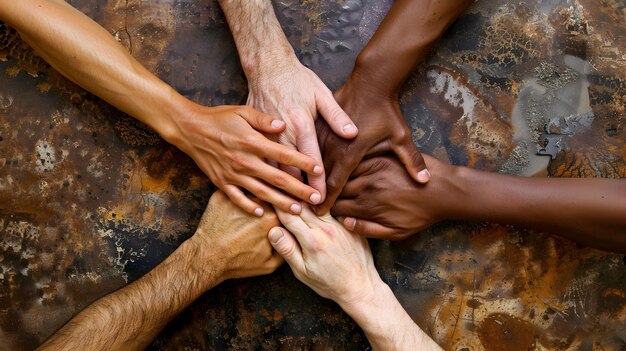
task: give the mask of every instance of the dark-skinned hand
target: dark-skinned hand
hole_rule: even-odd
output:
[[[418,184],[408,175],[403,165],[394,156],[380,156],[365,160],[357,167],[331,211],[332,215],[336,217],[345,217],[343,222],[346,229],[367,237],[394,240],[403,239],[444,219],[445,211],[449,207],[446,203],[454,200],[453,193],[457,187],[447,180],[446,174],[453,171],[453,167],[444,164],[429,156],[424,155],[425,160],[433,174],[433,179],[427,184]]]
[[[344,85],[334,94],[335,98],[357,126],[359,133],[355,139],[347,140],[336,135],[323,119],[318,119],[316,125],[319,143],[321,149],[327,177],[327,196],[325,202],[314,209],[318,215],[327,213],[333,205],[341,192],[349,177],[365,157],[388,152],[395,153],[413,179],[420,183],[427,183],[431,174],[427,171],[424,160],[414,144],[411,136],[411,132],[404,120],[396,97],[377,90],[375,86],[364,79],[355,71]]]

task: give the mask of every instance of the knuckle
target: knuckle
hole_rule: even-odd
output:
[[[411,134],[409,130],[405,127],[401,128],[396,129],[398,130],[394,130],[393,139],[396,143],[402,143],[407,141],[411,139]]]
[[[265,225],[268,229],[272,229],[270,228],[280,225],[279,220],[276,214],[273,210],[268,210],[266,207],[264,217],[261,217],[265,223]]]
[[[329,115],[326,117],[332,122],[336,122],[342,120],[343,118],[342,110],[337,106],[333,106],[329,111]]]
[[[239,192],[233,192],[229,194],[230,199],[234,202],[240,204],[242,204],[244,201],[245,196],[243,193]]]
[[[328,193],[332,193],[338,189],[338,182],[335,176],[330,178],[328,178],[326,182],[327,187],[327,191]]]
[[[286,175],[277,175],[273,177],[273,182],[276,187],[283,189],[287,188],[289,184],[289,181]]]
[[[309,123],[309,120],[296,120],[294,124],[294,129],[300,134],[306,135],[310,135],[313,134],[314,128],[314,127],[313,123]],[[312,122],[312,117],[311,120]]]
[[[320,230],[324,233],[329,237],[332,238],[336,236],[337,234],[336,228],[332,225],[325,223],[324,224],[320,226]]]
[[[360,233],[362,233],[364,228],[363,222],[359,220],[355,220],[357,221],[355,222],[353,232]]]
[[[226,182],[223,175],[219,175],[212,178],[211,180],[214,185],[219,188],[222,189],[226,186]]]
[[[244,149],[253,149],[258,145],[259,141],[258,137],[255,135],[250,133],[241,137],[239,140],[239,145]]]
[[[323,250],[323,245],[317,237],[313,236],[312,236],[309,241],[309,249],[314,252],[319,252]]]
[[[238,156],[233,156],[232,160],[231,161],[232,169],[237,172],[242,172],[248,168],[248,161],[244,158],[246,157]]]
[[[416,152],[412,153],[412,160],[415,165],[424,165],[425,163],[424,159],[422,155],[419,151],[414,151]]]
[[[378,158],[373,162],[372,169],[374,171],[378,171],[386,169],[390,166],[391,163],[389,159],[387,158]]]
[[[289,257],[293,256],[295,254],[296,250],[296,246],[294,245],[287,245],[283,240],[284,245],[282,245],[282,252],[284,256]]]
[[[292,162],[294,158],[294,151],[284,148],[282,148],[279,152],[279,162],[284,164],[288,164]]]
[[[254,195],[263,200],[265,200],[269,198],[269,193],[266,189],[262,187],[258,187],[258,188],[253,189],[249,189],[254,193]]]
[[[381,182],[368,182],[363,186],[362,191],[364,193],[369,194],[373,194],[381,192],[386,190],[386,187],[381,184],[379,183]],[[365,202],[374,202],[370,200],[372,199],[364,199]]]

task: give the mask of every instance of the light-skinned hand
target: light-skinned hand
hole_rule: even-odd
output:
[[[268,234],[269,240],[276,250],[291,267],[296,278],[301,281],[323,297],[331,299],[343,306],[353,305],[369,299],[374,292],[384,285],[375,268],[371,252],[367,240],[360,236],[349,232],[338,222],[329,215],[317,217],[308,206],[304,206],[300,217],[280,211],[278,213],[279,218],[284,227],[275,227]]]
[[[334,135],[341,139],[347,139],[354,138],[359,132],[352,121],[335,100],[332,93],[314,72],[302,65],[295,56],[287,56],[273,60],[271,66],[260,66],[253,72],[249,74],[249,88],[248,105],[263,112],[279,117],[286,123],[286,131],[276,136],[279,143],[307,155],[321,166],[323,163],[315,128],[315,122],[319,113],[328,124]],[[310,185],[318,191],[322,196],[317,203],[305,198],[309,203],[318,204],[322,202],[326,193],[325,173],[319,173],[313,174],[309,172],[308,179]],[[297,166],[278,160],[274,160],[293,176],[299,178],[301,173]]]

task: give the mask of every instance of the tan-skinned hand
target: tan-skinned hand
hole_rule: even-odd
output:
[[[256,217],[248,214],[239,208],[222,192],[218,190],[211,198],[194,236],[190,239],[199,244],[199,253],[209,255],[205,258],[195,256],[192,260],[201,260],[212,263],[209,268],[217,271],[222,280],[257,276],[271,273],[284,262],[281,256],[275,252],[267,238],[267,231],[279,224],[276,214],[270,206],[264,205],[265,215],[261,217]]]
[[[300,169],[310,174],[323,174],[322,167],[314,159],[269,139],[262,134],[278,135],[285,130],[285,123],[274,117],[245,106],[229,106],[207,107],[195,105],[188,109],[188,115],[176,119],[176,131],[168,140],[190,156],[217,187],[224,191],[232,201],[247,212],[259,216],[264,215],[263,207],[250,199],[242,190],[245,189],[260,199],[272,204],[278,208],[296,214],[300,212],[300,201],[292,199],[289,195],[309,202],[311,197],[321,197],[320,193],[287,173],[269,165],[265,160],[271,160]]]

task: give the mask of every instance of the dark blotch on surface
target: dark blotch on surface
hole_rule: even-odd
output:
[[[484,17],[479,14],[472,13],[468,13],[461,16],[448,30],[443,37],[440,45],[454,52],[480,50],[480,39],[484,32],[484,25],[485,21]]]

